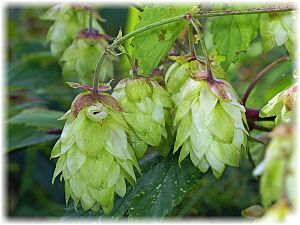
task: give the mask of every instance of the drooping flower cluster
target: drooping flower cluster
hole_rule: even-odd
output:
[[[196,59],[186,56],[178,58],[176,62],[171,66],[167,72],[165,79],[168,91],[172,94],[172,99],[177,107],[173,124],[177,130],[174,153],[181,147],[179,159],[179,163],[189,154],[192,161],[202,172],[206,172],[210,166],[215,177],[219,178],[225,169],[225,165],[238,166],[240,161],[241,149],[245,146],[247,138],[246,124],[244,107],[240,104],[234,91],[228,83],[222,80],[208,79],[204,66]]]
[[[272,138],[269,144],[268,144],[264,158],[253,172],[256,176],[261,175],[259,187],[262,204],[264,206],[266,213],[261,219],[262,221],[275,222],[282,221],[287,215],[287,214],[295,209],[297,202],[295,197],[297,193],[297,188],[296,173],[297,171],[295,133],[294,128],[289,124],[281,124],[272,131],[269,136]]]
[[[105,51],[107,35],[98,34],[97,30],[93,30],[85,29],[78,33],[76,38],[73,42],[64,52],[60,60],[63,66],[63,75],[65,80],[69,80],[76,81],[83,83],[89,83],[95,71],[95,68],[100,55]],[[113,60],[112,56],[107,56],[104,60],[101,67],[101,81],[104,81],[113,76]]]
[[[254,173],[256,175],[261,175],[260,184],[260,192],[263,206],[266,207],[270,206],[273,203],[285,198],[295,207],[296,205],[296,199],[293,197],[297,195],[296,194],[296,158],[294,129],[288,124],[282,124],[274,129],[270,135],[272,139],[268,145],[263,161],[255,168]]]
[[[289,123],[291,120],[295,115],[296,93],[297,95],[297,86],[296,84],[294,85],[288,89],[281,92],[276,95],[269,101],[267,105],[263,107],[260,111],[260,117],[267,117],[276,116],[275,121],[276,125],[282,122],[285,123]]]
[[[138,158],[142,157],[146,151],[148,145],[154,146],[158,146],[158,149],[162,155],[168,155],[170,148],[169,144],[165,149],[163,145],[168,139],[171,139],[171,135],[166,125],[170,124],[169,110],[172,106],[172,102],[169,95],[156,81],[146,78],[141,77],[136,79],[124,79],[120,81],[114,89],[114,91],[112,95],[120,101],[124,109],[123,114],[124,118],[131,128],[128,133],[133,148]]]
[[[106,214],[109,214],[112,209],[115,195],[124,196],[126,192],[126,185],[125,180],[132,184],[136,181],[134,170],[134,166],[139,169],[133,150],[127,141],[126,131],[128,128],[126,123],[118,111],[120,109],[117,100],[106,94],[96,94],[82,93],[77,96],[72,104],[72,108],[64,116],[67,120],[60,138],[55,145],[52,151],[51,158],[59,157],[53,177],[53,181],[61,172],[61,178],[65,183],[65,188],[66,202],[71,197],[74,201],[75,208],[80,201],[84,210],[90,209],[97,211],[101,206]]]

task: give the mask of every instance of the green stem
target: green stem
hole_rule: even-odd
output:
[[[107,54],[107,51],[104,51],[104,52],[100,57],[97,63],[96,68],[94,75],[93,82],[93,91],[91,91],[95,94],[98,94],[98,89],[99,79],[100,73],[100,69],[105,58]]]
[[[198,18],[204,17],[225,16],[233,15],[250,14],[257,14],[274,12],[278,12],[291,11],[296,10],[295,7],[291,6],[277,6],[279,7],[258,8],[250,9],[234,10],[230,10],[208,11],[201,11],[193,15],[193,17]],[[177,16],[158,21],[138,29],[128,34],[117,40],[109,46],[108,47],[109,49],[113,49],[113,48],[134,36],[145,31],[155,28],[155,27],[174,22],[184,19],[186,19],[186,14],[178,16]]]
[[[209,80],[213,80],[212,74],[211,71],[210,64],[208,56],[207,48],[206,47],[202,33],[199,26],[196,22],[192,16],[189,16],[189,20],[196,31],[197,35],[199,36],[199,40],[201,45],[201,47],[203,51],[206,63],[206,74]]]
[[[191,23],[189,26],[188,37],[189,41],[189,45],[190,53],[193,57],[196,57],[196,54],[194,42],[193,31],[193,27]]]
[[[89,10],[89,30],[92,31],[93,27],[93,10],[91,7]]]
[[[293,11],[297,9],[292,5],[291,4],[284,6],[280,6],[257,8],[248,9],[234,10],[220,10],[204,11],[200,11],[192,16],[196,17],[208,17],[221,16],[236,15],[255,14],[269,13],[291,11]]]
[[[246,9],[238,10],[231,10],[209,11],[201,11],[193,15],[196,18],[208,17],[219,16],[240,15],[243,14],[258,14],[263,13],[278,12],[291,11],[296,10],[294,6],[290,5],[288,6],[283,6],[263,8]],[[131,38],[136,35],[154,28],[159,26],[178,21],[183,19],[187,19],[187,15],[185,14],[183,15],[177,16],[158,21],[138,29],[120,38],[115,40],[112,44],[107,47],[107,49],[113,49],[117,46],[121,44],[125,41]],[[101,65],[107,52],[105,52],[99,59],[98,63],[97,64],[94,76],[94,81],[93,83],[94,87],[93,92],[97,92],[99,76],[99,73]]]
[[[108,45],[108,49],[112,49],[116,47],[118,45],[122,43],[127,40],[136,35],[154,28],[162,25],[170,23],[175,22],[177,21],[185,18],[185,15],[180,15],[182,16],[178,16],[162,20],[159,21],[145,26],[134,31],[120,38],[115,41],[109,46]]]

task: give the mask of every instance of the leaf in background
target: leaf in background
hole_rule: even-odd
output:
[[[13,117],[9,118],[9,123],[14,124],[23,124],[40,128],[51,128],[62,129],[64,122],[65,121],[57,120],[62,116],[63,116],[64,112],[53,110],[38,108],[29,108],[31,109],[26,109],[21,112]]]
[[[217,17],[213,19],[211,26],[211,30],[213,33],[213,41],[215,45],[218,55],[226,57],[226,60],[221,64],[226,71],[232,62],[233,64],[238,58],[238,54],[241,52],[246,51],[251,41],[256,37],[259,24],[258,23],[258,19],[259,17],[256,13],[251,15],[241,15],[231,16]]]
[[[132,42],[133,47],[134,45],[133,58],[138,61],[139,68],[139,72],[143,75],[149,75],[154,68],[157,67],[163,58],[168,52],[170,48],[175,41],[177,37],[187,23],[183,18],[182,20],[154,28],[142,33],[135,36]],[[140,14],[139,21],[136,26],[136,29],[143,27],[152,23],[176,16],[183,15],[191,8],[187,7],[181,7],[166,6],[162,7],[145,7],[144,11]]]
[[[10,152],[19,148],[20,148],[36,144],[43,143],[48,141],[57,139],[60,135],[50,134],[45,133],[47,132],[38,131],[36,127],[31,126],[27,126],[20,124],[9,124],[8,129],[8,143],[7,152]]]
[[[176,206],[187,196],[194,186],[196,180],[201,178],[201,172],[195,167],[193,165],[189,159],[184,160],[180,168],[178,164],[178,154],[174,155],[171,155],[167,158],[163,159],[150,170],[139,179],[135,188],[135,195],[130,205],[129,212],[128,211],[129,217],[137,217],[141,216],[150,217],[159,217],[168,215],[172,210]]]
[[[296,42],[296,32],[295,28],[296,20],[295,14],[292,12],[280,12],[282,13],[262,14],[260,18],[260,31],[262,39],[262,45],[265,53],[266,52],[275,47],[280,46],[284,44],[289,53],[291,54],[295,51],[294,47]]]
[[[61,70],[57,62],[56,58],[52,56],[50,52],[36,52],[38,53],[33,53],[25,55],[18,63],[12,64],[8,69],[8,82],[10,94],[14,91],[27,89],[37,91],[35,90],[40,89],[54,83],[58,84],[61,79]]]

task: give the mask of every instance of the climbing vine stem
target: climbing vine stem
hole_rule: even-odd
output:
[[[195,18],[209,17],[220,16],[239,15],[252,14],[256,14],[276,12],[294,11],[295,9],[294,5],[286,4],[288,5],[271,7],[261,8],[244,9],[238,10],[220,10],[200,11],[191,15]],[[186,19],[186,15],[187,14],[173,17],[158,21],[154,23],[147,25],[132,32],[120,38],[116,39],[112,44],[107,47],[107,50],[112,50],[116,47],[132,37],[141,33],[159,26],[167,24]],[[93,82],[93,92],[97,92],[97,88],[99,79],[99,74],[101,66],[106,55],[108,51],[105,51],[101,56],[96,66]]]
[[[242,98],[242,103],[245,107],[246,103],[246,102],[251,92],[254,88],[255,86],[258,82],[260,80],[270,71],[276,66],[282,62],[287,60],[289,59],[288,56],[284,56],[276,60],[267,66],[258,73],[252,80],[245,92]]]
[[[209,80],[213,80],[212,74],[211,71],[210,64],[208,56],[207,48],[206,47],[202,33],[200,29],[199,23],[196,22],[192,16],[188,15],[187,14],[187,18],[190,22],[196,31],[197,35],[198,35],[199,41],[201,45],[201,47],[203,51],[206,63],[206,73],[207,77]]]

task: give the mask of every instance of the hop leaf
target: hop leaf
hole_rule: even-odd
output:
[[[62,56],[60,60],[63,66],[63,75],[65,80],[77,81],[81,83],[89,83],[91,80],[95,71],[96,65],[100,55],[105,51],[105,41],[102,36],[98,35],[98,34],[86,36],[80,34],[90,32],[87,30],[85,30],[78,34],[78,38],[74,40],[72,44],[66,49]],[[100,81],[105,81],[109,78],[113,77],[113,60],[112,56],[107,56],[104,60],[101,67]]]
[[[279,93],[270,100],[267,105],[263,107],[260,111],[260,117],[265,117],[276,116],[275,121],[276,125],[282,122],[286,123],[291,122],[294,116],[295,110],[296,99],[297,89],[297,85],[293,85],[292,87]]]
[[[173,124],[177,131],[174,152],[178,151],[181,146],[181,153],[180,151],[179,164],[189,153],[193,163],[200,171],[206,172],[210,166],[216,178],[220,177],[225,169],[225,165],[238,166],[240,160],[241,148],[245,147],[247,132],[244,126],[245,121],[244,108],[239,103],[235,93],[230,85],[224,81],[220,80],[207,80],[205,77],[205,70],[202,64],[194,58],[192,61],[182,61],[178,60],[172,65],[167,73],[166,80],[166,84],[172,96],[172,99],[177,107]],[[181,74],[185,82],[178,81],[181,85],[176,84],[175,81]]]
[[[137,162],[131,147],[127,141],[126,129],[128,129],[125,122],[120,114],[114,108],[104,104],[96,97],[91,97],[94,95],[80,94],[74,101],[82,101],[82,104],[72,103],[72,109],[64,116],[67,120],[61,136],[52,151],[51,158],[59,157],[57,163],[53,176],[53,181],[61,172],[61,178],[65,182],[66,204],[70,196],[74,201],[75,208],[80,201],[84,210],[90,209],[94,211],[99,210],[100,206],[104,209],[105,214],[109,214],[113,206],[115,193],[123,198],[126,192],[126,188],[125,179],[133,185],[136,180],[133,165],[139,170]],[[92,99],[87,101],[88,96]],[[73,113],[78,111],[78,115]]]
[[[49,20],[53,21],[53,25],[50,28],[47,35],[47,40],[50,44],[51,51],[55,56],[60,57],[67,47],[71,44],[73,39],[77,32],[81,31],[83,29],[88,28],[89,24],[89,7],[82,5],[61,4],[57,4],[46,12],[41,16],[42,19]],[[101,26],[97,20],[98,15],[94,12],[93,21],[93,27],[101,33],[105,33]]]
[[[120,101],[124,109],[123,115],[130,128],[128,132],[129,138],[135,152],[138,158],[142,157],[146,151],[148,145],[154,146],[158,146],[158,149],[162,155],[166,156],[170,149],[170,145],[169,141],[171,138],[171,134],[168,128],[168,111],[172,107],[172,103],[169,94],[155,81],[145,78],[139,78],[135,79],[123,79],[116,86],[112,95]]]

